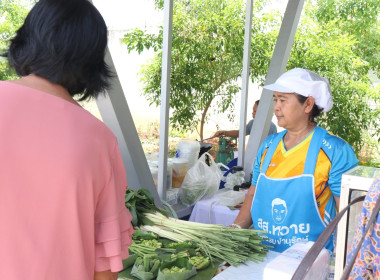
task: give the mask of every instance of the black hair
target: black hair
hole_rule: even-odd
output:
[[[323,110],[323,108],[319,108],[315,103],[314,105],[311,112],[309,116],[309,121],[314,122],[315,122],[315,118],[316,118],[320,115]],[[299,94],[295,94],[295,95],[300,103],[303,104],[304,104],[308,97],[303,96]]]
[[[97,96],[109,87],[108,79],[113,75],[104,61],[107,42],[107,27],[99,11],[88,0],[41,0],[36,3],[27,16],[24,23],[13,38],[6,54],[11,67],[15,68],[17,74],[21,76],[32,74],[42,77],[67,89],[71,96],[82,95],[80,100],[85,100]]]

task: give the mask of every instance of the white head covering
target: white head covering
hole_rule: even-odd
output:
[[[329,83],[327,79],[309,70],[304,69],[300,68],[295,68],[288,71],[281,75],[273,84],[265,85],[263,88],[274,91],[286,93],[296,93],[303,96],[307,97],[312,96],[315,100],[315,104],[321,109],[323,109],[323,112],[328,112],[332,107],[333,103],[331,95],[331,91]]]

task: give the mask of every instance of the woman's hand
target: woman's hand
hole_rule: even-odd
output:
[[[233,225],[238,225],[242,228],[249,228],[252,223],[251,211],[251,207],[255,192],[256,187],[252,185],[251,185],[246,196],[237,218],[235,220]]]
[[[221,131],[216,131],[212,137],[220,137],[225,136],[225,131],[223,130],[219,130]]]
[[[215,132],[213,136],[214,137],[233,137],[238,138],[239,136],[239,130],[220,130],[216,132]]]

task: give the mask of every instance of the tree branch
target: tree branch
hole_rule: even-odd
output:
[[[205,120],[207,113],[207,112],[211,105],[211,103],[213,100],[213,98],[211,98],[206,104],[202,113],[202,115],[200,123],[200,137],[202,141],[204,139],[203,135],[203,131]]]

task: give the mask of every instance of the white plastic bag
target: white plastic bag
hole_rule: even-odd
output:
[[[230,172],[225,178],[222,179],[226,182],[225,183],[224,187],[228,189],[233,189],[234,186],[243,184],[245,181],[245,177],[244,179],[245,173],[244,171],[238,171],[234,173]]]
[[[194,205],[196,202],[205,197],[210,197],[215,194],[219,187],[223,174],[220,168],[222,166],[228,169],[224,164],[220,163],[215,163],[214,159],[210,154],[206,152],[200,157],[192,167],[188,170],[181,187],[179,196],[182,203],[186,205]],[[210,160],[210,167],[206,163],[206,154]]]
[[[199,156],[200,150],[200,144],[198,141],[189,139],[183,139],[178,143],[175,155],[176,158],[180,158],[187,159],[188,161],[188,169],[189,169],[194,165],[197,160]]]

